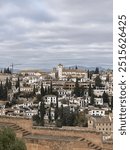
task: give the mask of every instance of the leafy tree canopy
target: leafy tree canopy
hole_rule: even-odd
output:
[[[25,143],[20,139],[16,137],[15,133],[9,128],[1,128],[0,131],[0,150],[27,150]]]

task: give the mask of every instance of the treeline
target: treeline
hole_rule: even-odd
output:
[[[33,118],[32,118],[35,123],[35,125],[45,126],[45,121],[47,121],[49,125],[50,124],[54,124],[58,127],[67,126],[85,126],[83,127],[87,126],[87,120],[85,116],[85,113],[83,112],[79,112],[79,111],[78,107],[75,111],[71,110],[69,106],[65,107],[64,108],[62,103],[61,107],[58,107],[58,97],[57,100],[56,105],[54,108],[53,104],[49,104],[51,105],[48,107],[45,105],[44,100],[45,99],[42,99],[38,110],[38,114],[33,116]],[[51,108],[55,109],[54,110],[54,115],[53,117],[51,112],[52,110]],[[48,119],[44,116],[48,114]]]
[[[63,104],[60,109],[59,107],[59,111],[58,115],[59,115],[57,120],[56,121],[56,126],[60,127],[65,126],[79,126],[86,127],[87,125],[87,118],[85,116],[85,112],[79,112],[79,111],[78,107],[77,109],[73,111],[72,109],[71,111],[69,106],[67,107],[63,107]]]
[[[1,70],[1,73],[5,73],[10,74],[12,73],[11,69],[9,67],[7,68],[3,68],[5,69]]]
[[[59,127],[64,126],[77,126],[75,125],[83,126],[87,126],[87,121],[85,117],[84,113],[79,113],[78,107],[75,111],[71,110],[69,106],[64,108],[62,104],[61,107],[58,107],[58,92],[54,91],[52,84],[52,82],[51,81],[50,86],[48,89],[44,89],[42,83],[41,86],[41,94],[37,96],[38,101],[40,101],[41,102],[38,110],[38,114],[33,116],[33,120],[38,124],[36,125],[40,125],[44,126],[45,124],[45,119],[44,121],[45,114],[48,114],[48,121],[51,125],[52,122],[55,122],[55,125]],[[46,107],[45,103],[44,102],[43,96],[48,95],[46,94],[51,94],[56,95],[57,99],[55,107],[52,103],[51,103],[49,107]],[[79,86],[78,79],[77,79],[75,84],[74,93],[76,97],[79,97],[84,95],[84,88]],[[55,109],[54,110],[54,119],[52,118],[51,113],[51,108]],[[34,86],[34,91],[36,90]]]
[[[25,143],[22,139],[18,138],[17,137],[15,133],[11,128],[5,127],[1,127],[0,130],[0,150],[27,150],[26,144]]]
[[[12,87],[12,84],[10,80],[7,78],[5,84],[1,83],[3,82],[1,80],[0,87],[0,99],[5,100],[9,99],[8,98],[8,89],[9,91]]]
[[[85,88],[83,86],[79,86],[79,82],[77,81],[80,79],[77,78],[75,83],[75,87],[73,93],[76,97],[83,97],[84,95]]]

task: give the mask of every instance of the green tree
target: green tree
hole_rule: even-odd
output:
[[[63,103],[59,109],[59,119],[56,120],[56,126],[58,127],[62,127],[63,124],[64,122],[63,118],[64,120],[63,115],[63,111],[64,107],[63,109]]]
[[[41,96],[44,96],[45,95],[45,91],[43,87],[43,84],[41,84]]]
[[[51,111],[51,106],[49,109],[48,120],[49,118],[49,124],[52,120]]]
[[[103,96],[102,94],[103,102],[104,103],[110,104],[109,103],[109,98],[108,94],[104,91]]]
[[[38,114],[34,115],[33,114],[32,119],[34,124],[39,125],[40,123],[40,118]]]
[[[37,95],[36,94],[36,88],[34,84],[33,91],[33,96]]]
[[[42,97],[41,94],[37,94],[39,95],[36,95],[36,98],[38,102],[42,101]]]
[[[52,80],[50,83],[50,90],[49,88],[50,91],[49,92],[51,95],[53,91]]]
[[[3,94],[3,99],[6,100],[7,100],[8,94],[8,87],[7,89],[6,85],[4,85]]]
[[[17,81],[16,82],[16,86],[15,84],[16,89],[20,87],[20,81],[19,76]]]
[[[95,79],[95,86],[98,87],[102,87],[102,82],[101,84],[102,81],[98,75]]]
[[[20,81],[19,76],[17,82],[16,80],[16,85],[15,86],[17,90],[18,88],[18,92],[20,95]]]
[[[25,143],[20,139],[16,137],[15,133],[9,128],[2,128],[0,131],[0,150],[27,150]]]
[[[110,106],[112,112],[113,109],[113,95],[111,98],[111,103]]]
[[[85,90],[83,86],[79,86],[78,78],[77,77],[75,84],[74,93],[76,97],[83,97],[84,95],[84,90]]]
[[[78,81],[78,78],[76,78],[75,86],[74,91],[74,93],[76,97],[80,97],[80,89]]]
[[[70,108],[68,107],[62,107],[63,110],[60,111],[62,111],[60,115],[62,116],[60,116],[61,118],[62,126],[74,126],[76,116],[74,112],[70,111]]]
[[[56,97],[56,101],[55,114],[55,120],[57,120],[59,115],[58,102],[58,94]]]
[[[8,68],[4,68],[4,71],[2,72],[9,74],[11,74],[11,70],[9,68],[8,66]]]
[[[63,105],[62,103],[59,113],[61,121],[63,118],[63,108],[64,110]]]
[[[46,112],[45,107],[44,101],[41,101],[39,111],[38,110],[39,114],[38,114],[40,118],[40,125],[44,126],[44,116]]]
[[[84,96],[84,92],[85,90],[83,86],[81,86],[80,89],[80,97],[83,97]]]
[[[94,73],[96,74],[99,74],[99,68],[97,66]]]
[[[8,79],[7,77],[5,84],[3,85],[2,81],[0,84],[0,99],[7,100],[8,94],[8,89],[11,89],[11,84],[9,80]]]
[[[84,127],[88,126],[87,125],[87,120],[85,116],[85,112],[80,112],[78,115],[78,125]]]
[[[94,100],[95,96],[93,92],[92,90],[90,101],[91,105],[95,105],[95,98]]]
[[[66,125],[69,126],[74,126],[75,119],[75,115],[73,111],[72,113],[71,110],[66,117]]]
[[[90,78],[90,71],[88,69],[88,78]]]
[[[0,89],[0,98],[3,99],[3,91],[4,91],[2,82],[1,80]]]
[[[44,92],[46,96],[48,93],[48,88],[45,87]]]
[[[5,85],[8,89],[9,85],[9,81],[7,77],[6,79]]]
[[[12,89],[12,84],[11,80],[9,80],[8,87],[8,89]]]
[[[91,82],[90,84],[89,82],[88,94],[88,96],[91,96],[92,92]]]

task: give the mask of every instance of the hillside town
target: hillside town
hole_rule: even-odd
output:
[[[22,70],[16,73],[11,72],[9,68],[3,70],[0,74],[0,116],[27,118],[32,119],[32,121],[34,126],[54,127],[63,128],[87,128],[88,130],[92,130],[102,132],[104,140],[112,140],[113,126],[113,72],[111,69],[105,70],[99,70],[98,66],[95,70],[90,70],[82,69],[76,66],[74,67],[64,67],[61,63],[58,66],[54,68],[49,72],[44,72],[40,70]]]

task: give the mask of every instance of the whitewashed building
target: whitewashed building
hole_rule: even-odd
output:
[[[95,104],[96,105],[103,105],[103,98],[102,97],[100,98],[94,98]]]
[[[52,104],[56,104],[57,100],[57,97],[54,95],[45,95],[43,98],[45,104],[48,105]]]
[[[94,108],[90,110],[89,109],[88,114],[90,114],[92,116],[105,116],[105,110],[96,108]]]

